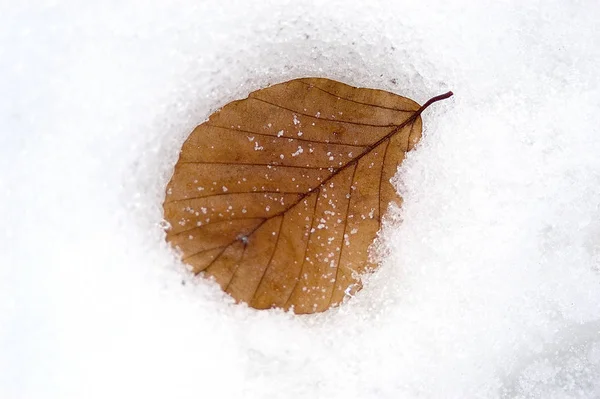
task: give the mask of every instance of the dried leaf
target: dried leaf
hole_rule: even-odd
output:
[[[279,307],[299,313],[312,313],[326,310],[361,288],[360,275],[377,266],[369,261],[368,250],[381,226],[381,218],[391,201],[402,201],[389,181],[400,163],[421,137],[422,125],[420,114],[431,103],[449,97],[451,93],[433,98],[422,107],[412,100],[385,91],[352,87],[329,79],[307,78],[282,83],[251,93],[247,99],[229,103],[193,131],[183,146],[164,203],[165,218],[171,226],[167,233],[167,240],[182,251],[184,262],[192,266],[193,271],[215,279],[225,291],[237,300],[259,309]]]

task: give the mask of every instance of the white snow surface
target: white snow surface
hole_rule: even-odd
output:
[[[0,398],[600,398],[600,4],[594,1],[304,1],[56,1],[1,2],[0,10]],[[420,102],[451,89],[456,95],[424,112],[424,138],[393,179],[405,200],[402,210],[392,211],[380,244],[381,266],[358,295],[336,310],[301,318],[278,311],[257,311],[235,304],[213,283],[192,278],[164,241],[161,203],[180,148],[189,131],[222,105],[267,85],[302,76],[328,77],[353,85],[387,89]]]

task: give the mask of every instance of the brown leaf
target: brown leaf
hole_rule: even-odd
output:
[[[451,93],[433,98],[422,107],[412,100],[385,91],[352,87],[329,79],[307,78],[282,83],[251,93],[247,99],[229,103],[193,131],[183,146],[164,203],[165,218],[171,226],[166,239],[182,252],[184,262],[192,266],[193,271],[215,279],[225,291],[237,300],[259,309],[275,307],[292,308],[295,313],[310,313],[324,311],[361,288],[360,275],[377,266],[369,261],[368,250],[381,226],[381,218],[391,201],[402,201],[389,181],[400,163],[421,137],[422,125],[420,114],[430,103],[449,97]]]

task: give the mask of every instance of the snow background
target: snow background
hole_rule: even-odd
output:
[[[5,398],[591,398],[600,398],[600,76],[600,5],[593,1],[471,1],[324,2],[170,1],[117,1],[89,2],[49,1],[1,2],[0,16],[0,397]],[[381,267],[358,296],[339,309],[311,317],[295,317],[275,311],[259,312],[233,304],[212,284],[189,277],[165,244],[161,224],[163,194],[179,149],[191,129],[219,107],[264,86],[302,76],[323,76],[354,85],[387,89],[422,102],[451,88],[456,95],[424,113],[425,137],[397,174],[397,183],[406,203],[384,235],[386,255]]]

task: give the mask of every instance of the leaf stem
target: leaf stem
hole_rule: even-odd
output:
[[[454,95],[452,91],[447,91],[449,92],[434,97],[430,99],[417,110],[416,113],[417,117],[419,115],[427,108],[432,104],[439,101],[446,99]]]

